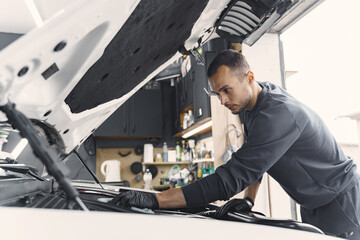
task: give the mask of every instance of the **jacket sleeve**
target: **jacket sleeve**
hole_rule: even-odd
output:
[[[215,173],[186,186],[182,188],[188,207],[203,206],[216,200],[227,200],[234,195],[240,192],[257,180],[281,158],[296,140],[300,134],[300,130],[292,113],[284,104],[280,104],[270,109],[257,113],[252,117],[252,121],[249,125],[247,142],[237,151],[227,163],[217,168]]]

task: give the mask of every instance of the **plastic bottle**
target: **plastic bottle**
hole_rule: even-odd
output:
[[[176,154],[176,161],[179,162],[181,161],[181,147],[179,143],[180,142],[176,142],[176,148],[175,146]]]
[[[190,161],[191,159],[190,154],[191,154],[188,141],[186,139],[185,144],[185,161]]]
[[[189,146],[190,156],[190,161],[192,161],[196,159],[197,158],[195,148],[195,140],[191,139],[188,142]]]
[[[206,148],[205,143],[201,142],[200,145],[200,157],[201,159],[205,158],[206,152]]]
[[[189,118],[187,126],[189,127],[194,124],[194,116],[192,110],[189,110],[188,113],[188,118]]]
[[[186,112],[184,115],[183,122],[183,129],[187,129],[188,128],[189,116]]]
[[[181,145],[181,161],[186,161],[185,154],[186,149],[185,146],[185,140],[182,140]]]
[[[143,177],[144,183],[144,189],[147,190],[151,190],[151,187],[152,175],[149,169],[146,169],[146,170]]]
[[[163,162],[168,162],[168,149],[167,144],[168,143],[164,142],[163,149]]]

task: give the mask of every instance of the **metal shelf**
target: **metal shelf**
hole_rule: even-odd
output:
[[[197,163],[208,162],[214,162],[214,159],[212,158],[210,159],[197,159],[193,161],[193,163]]]
[[[146,162],[148,163],[143,162],[144,165],[174,165],[179,164],[177,165],[182,164],[188,164],[191,162],[189,161],[182,161],[178,162]]]
[[[193,163],[193,164],[197,163],[210,162],[214,162],[214,159],[197,159],[192,161],[188,161],[172,162],[146,162],[148,163],[143,162],[144,165],[174,165],[179,164],[177,165],[184,164],[188,164]]]
[[[186,129],[174,135],[174,137],[181,137],[185,134],[198,127],[210,121],[211,121],[211,117],[208,117],[198,122]],[[194,136],[196,136],[212,130],[212,126],[209,127],[193,135]]]

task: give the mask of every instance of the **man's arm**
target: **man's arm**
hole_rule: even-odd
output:
[[[215,218],[222,219],[227,219],[229,211],[242,212],[250,212],[253,206],[254,206],[254,202],[261,182],[257,181],[252,184],[246,188],[245,193],[245,197],[243,198],[234,198],[229,201],[217,209],[215,214]]]
[[[259,181],[255,181],[253,184],[246,188],[245,193],[245,197],[249,197],[254,203],[255,201],[255,200],[260,184],[260,182]]]
[[[159,208],[177,208],[186,207],[186,201],[183,193],[181,188],[177,188],[173,189],[170,189],[166,191],[156,194],[156,198],[159,204]],[[249,197],[251,200],[255,201],[256,196],[260,185],[260,181],[256,181],[245,190],[245,197]]]
[[[174,189],[170,189],[166,191],[157,194],[137,191],[133,191],[123,192],[117,195],[110,203],[123,205],[126,206],[133,206],[143,208],[157,209],[160,208],[180,208],[187,207],[187,203],[185,199],[185,196],[181,188],[176,188]],[[251,185],[246,189],[245,196],[249,198],[254,201],[260,184],[261,183],[257,181]],[[232,205],[230,203],[229,210]],[[223,212],[227,212],[226,208]],[[253,204],[253,202],[250,207],[250,210]],[[233,199],[236,200],[241,200],[239,199]]]
[[[159,204],[159,208],[179,208],[186,207],[186,201],[183,193],[181,188],[173,188],[166,191],[156,194],[156,198]]]

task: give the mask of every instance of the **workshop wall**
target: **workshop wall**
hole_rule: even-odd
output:
[[[282,56],[282,52],[280,39],[278,34],[273,34],[267,33],[261,37],[261,39],[251,47],[243,44],[243,53],[247,60],[254,75],[256,81],[264,82],[267,81],[271,82],[279,86],[283,86],[283,68],[281,60]]]
[[[143,177],[143,173],[141,172],[137,174],[132,173],[130,168],[132,163],[137,162],[143,162],[143,154],[139,155],[136,155],[133,148],[97,148],[96,165],[96,175],[99,177],[100,181],[104,181],[105,179],[100,170],[101,165],[104,161],[108,160],[115,159],[120,161],[122,165],[121,176],[121,180],[127,180],[132,188],[143,188],[144,186]],[[170,169],[172,165],[164,165],[160,164],[155,166],[157,167],[158,173],[156,177],[152,181],[152,185],[160,185],[160,179],[166,176]],[[162,153],[162,148],[154,148],[154,156],[157,153]],[[130,150],[132,152],[126,157],[119,156],[119,151],[123,155],[129,152]],[[136,180],[136,175],[140,175],[142,180],[138,181]],[[181,169],[188,165],[180,165]]]

